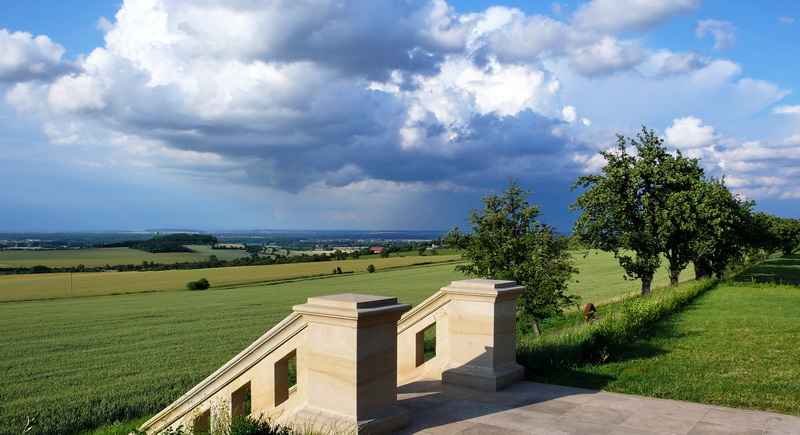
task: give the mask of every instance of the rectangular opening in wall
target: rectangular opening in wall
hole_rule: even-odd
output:
[[[297,384],[297,358],[296,353],[288,360],[288,383],[289,389]]]
[[[232,417],[245,416],[250,415],[252,411],[251,406],[251,383],[247,382],[231,394],[231,413]]]
[[[296,350],[293,350],[276,362],[274,368],[274,406],[278,406],[289,398],[289,389],[297,383],[297,368]]]
[[[196,416],[193,422],[192,429],[192,433],[195,435],[205,435],[210,433],[211,423],[211,410],[207,408],[207,410]]]
[[[434,323],[416,334],[416,366],[419,366],[436,356],[436,323]]]

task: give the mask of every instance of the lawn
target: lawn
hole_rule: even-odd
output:
[[[800,415],[800,349],[797,344],[800,336],[800,316],[796,315],[800,304],[800,290],[795,286],[727,283],[707,292],[681,313],[676,314],[659,323],[642,338],[630,343],[611,349],[609,362],[604,364],[588,364],[549,370],[541,370],[531,375],[532,380],[632,394],[734,407]],[[796,260],[784,258],[759,266],[758,271],[770,270],[777,283],[795,275],[799,266]]]

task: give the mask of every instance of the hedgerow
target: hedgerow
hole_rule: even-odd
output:
[[[715,278],[687,283],[653,292],[645,296],[629,297],[618,303],[610,313],[583,327],[568,329],[562,332],[537,338],[530,334],[518,340],[517,351],[517,361],[529,370],[548,368],[567,367],[589,362],[600,362],[608,359],[611,346],[631,341],[640,336],[661,319],[682,309],[703,293],[716,286],[718,282]]]

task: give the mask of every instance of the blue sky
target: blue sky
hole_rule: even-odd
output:
[[[567,232],[576,216],[567,211],[576,194],[568,188],[578,176],[600,170],[599,152],[614,146],[616,133],[633,136],[644,125],[657,131],[669,148],[699,158],[708,175],[724,176],[731,190],[757,203],[756,209],[781,216],[800,217],[800,85],[799,81],[800,3],[793,1],[654,0],[532,1],[387,1],[277,0],[269,2],[209,0],[200,3],[165,0],[55,2],[4,2],[0,27],[0,231],[175,228],[218,229],[442,229],[465,225],[466,211],[488,193],[502,190],[510,176],[535,192],[530,201],[541,206],[546,221]]]

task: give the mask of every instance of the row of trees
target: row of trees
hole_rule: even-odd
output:
[[[723,179],[706,177],[697,159],[685,158],[680,151],[670,154],[653,131],[643,128],[635,140],[618,135],[617,149],[601,153],[606,162],[601,173],[580,177],[572,187],[584,189],[570,209],[582,211],[573,228],[573,236],[590,247],[613,252],[628,276],[642,281],[642,294],[649,291],[655,273],[661,265],[662,257],[666,259],[671,284],[677,283],[681,273],[690,263],[694,264],[696,278],[722,276],[729,268],[740,266],[749,255],[757,251],[769,253],[781,249],[790,254],[800,243],[800,222],[795,219],[782,219],[753,211],[754,202],[744,200],[730,192]],[[629,153],[629,146],[635,150]]]
[[[570,209],[581,213],[574,226],[572,238],[583,246],[613,252],[628,277],[641,280],[643,293],[649,292],[654,274],[666,258],[671,283],[677,283],[681,272],[692,262],[697,278],[721,276],[730,268],[742,265],[747,257],[755,253],[768,254],[778,250],[791,254],[800,244],[800,220],[780,218],[753,211],[754,203],[733,195],[725,185],[724,180],[706,176],[697,159],[686,158],[679,152],[670,155],[653,131],[643,128],[635,140],[618,135],[618,148],[601,154],[606,162],[600,173],[581,177],[573,184],[573,189],[584,189]],[[463,233],[456,227],[445,236],[445,245],[464,249],[463,258],[469,262],[455,268],[469,276],[516,281],[528,288],[518,301],[518,316],[528,319],[538,334],[538,320],[558,314],[566,306],[576,303],[579,298],[566,294],[567,285],[576,272],[570,251],[570,239],[557,234],[554,228],[539,221],[540,208],[527,202],[530,191],[522,189],[516,180],[510,180],[508,189],[501,195],[489,195],[483,198],[484,208],[468,212],[473,234]]]

